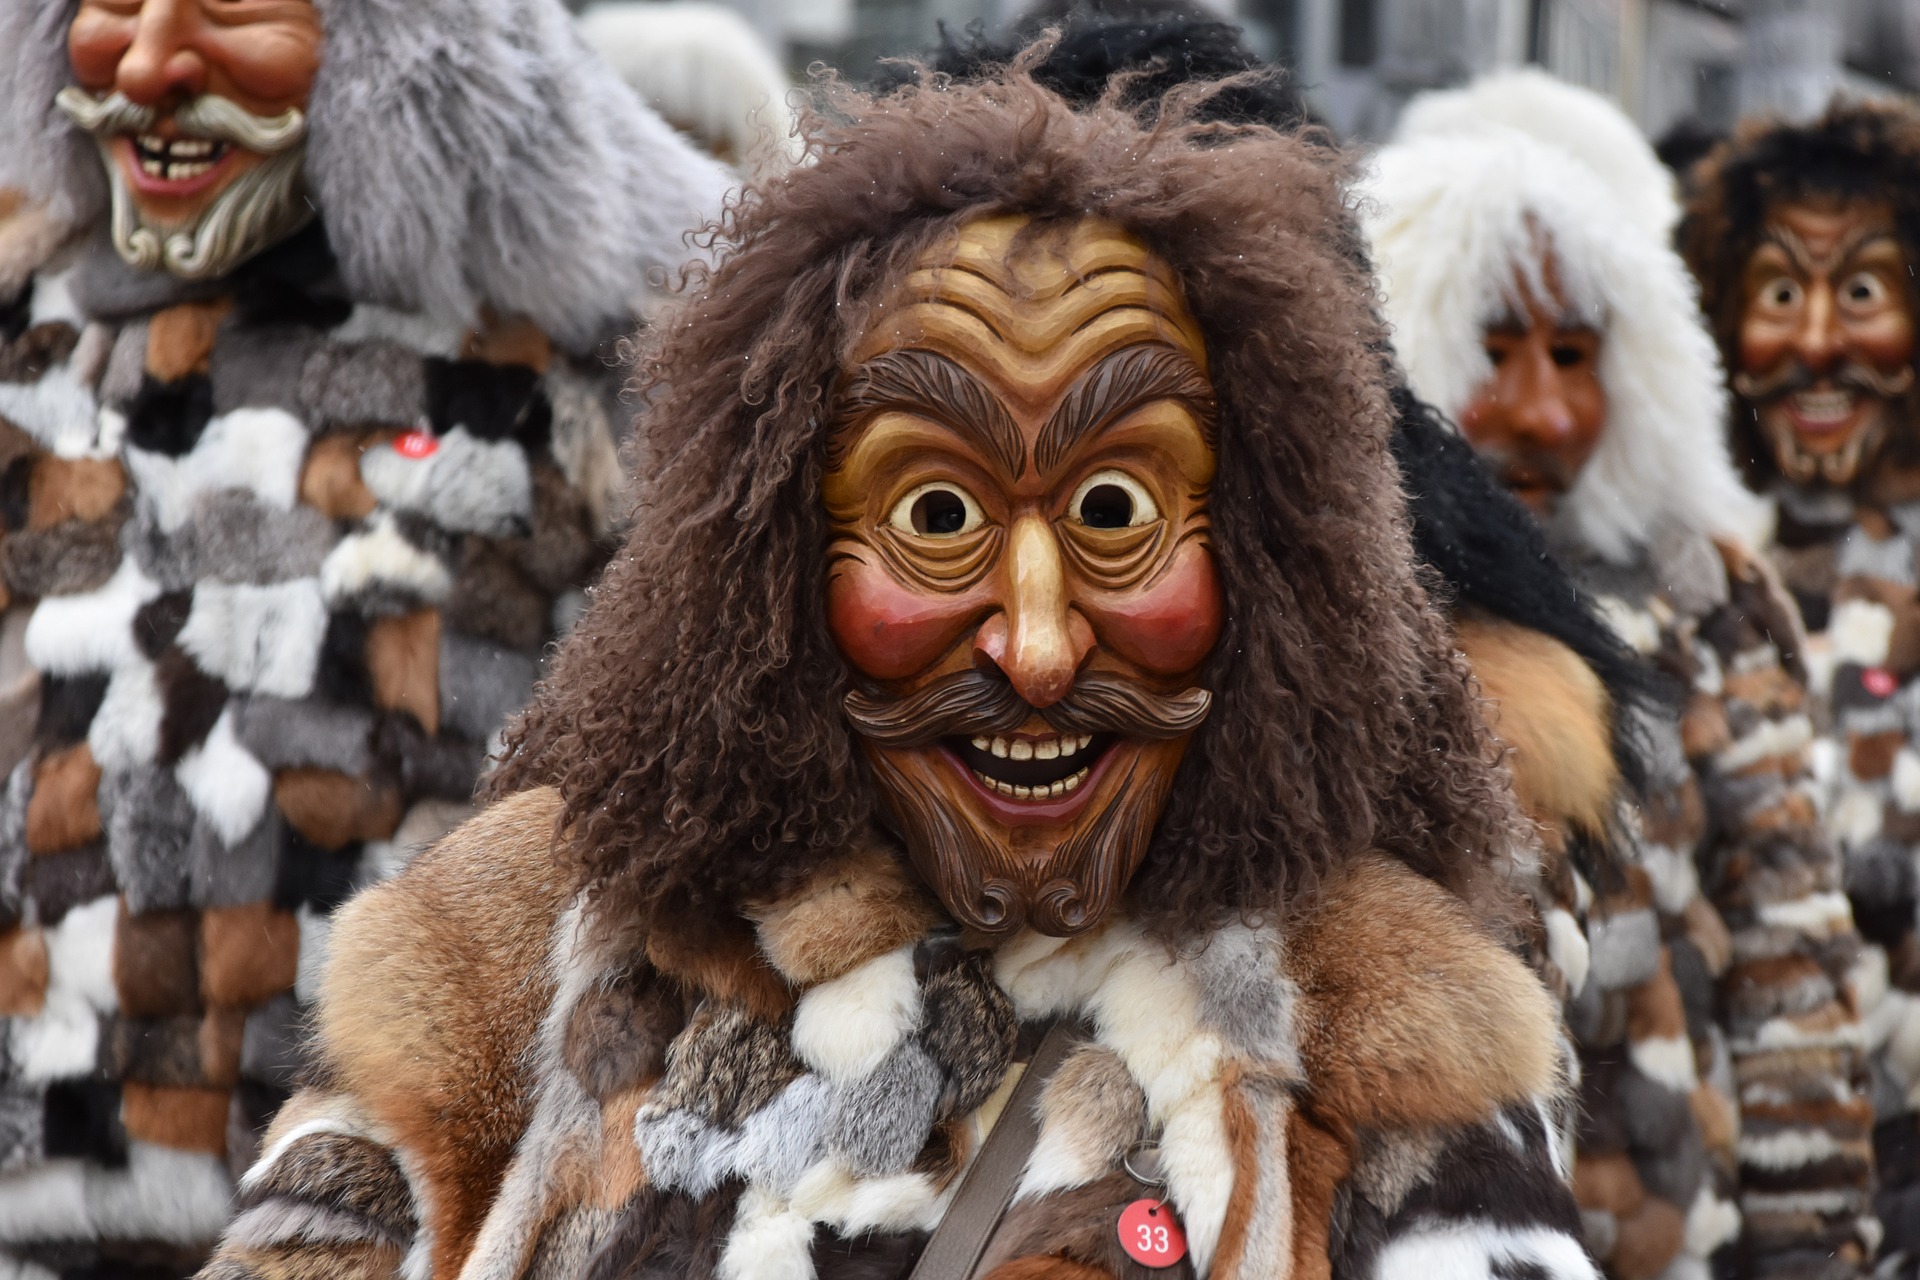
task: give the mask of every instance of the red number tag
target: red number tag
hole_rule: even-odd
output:
[[[1139,1199],[1127,1206],[1120,1216],[1118,1226],[1118,1239],[1130,1257],[1144,1266],[1156,1269],[1171,1267],[1181,1261],[1187,1254],[1186,1237],[1172,1206],[1155,1199]]]
[[[1863,670],[1861,674],[1861,682],[1866,691],[1877,699],[1885,699],[1891,697],[1898,690],[1898,678],[1889,670],[1882,667],[1874,667]]]
[[[398,436],[393,442],[393,447],[397,453],[406,458],[417,460],[432,456],[437,450],[439,446],[437,439],[429,433],[421,430],[412,430]]]

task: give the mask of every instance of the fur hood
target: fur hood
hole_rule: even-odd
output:
[[[528,317],[568,347],[584,347],[627,323],[636,306],[694,253],[685,233],[718,214],[729,179],[725,170],[675,134],[584,44],[558,0],[318,0],[326,41],[311,101],[307,175],[346,283],[357,297],[468,324],[483,308]],[[95,148],[53,106],[53,95],[71,80],[64,43],[75,0],[18,0],[0,7],[0,132],[17,141],[0,154],[0,189],[16,188],[78,228],[105,213],[107,194]]]
[[[1726,402],[1717,351],[1698,317],[1693,282],[1654,224],[1652,201],[1620,198],[1616,184],[1626,165],[1592,165],[1587,157],[1487,118],[1467,127],[1465,104],[1455,101],[1441,111],[1414,110],[1417,134],[1379,150],[1364,181],[1363,220],[1375,254],[1395,343],[1416,393],[1455,418],[1491,371],[1479,335],[1512,304],[1515,275],[1537,283],[1541,266],[1529,251],[1534,227],[1550,241],[1570,306],[1607,334],[1600,365],[1609,404],[1609,426],[1563,510],[1561,537],[1614,563],[1637,559],[1665,533],[1720,534],[1754,541],[1764,529],[1761,504],[1739,483],[1720,436]],[[1459,132],[1437,131],[1450,115],[1459,123]]]

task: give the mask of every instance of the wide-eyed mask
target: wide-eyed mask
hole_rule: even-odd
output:
[[[1518,279],[1515,296],[1523,300],[1485,330],[1481,338],[1493,371],[1460,412],[1460,428],[1501,481],[1541,518],[1550,518],[1596,450],[1606,423],[1607,403],[1598,368],[1604,335],[1567,306],[1553,261],[1549,255],[1536,286]]]
[[[302,181],[307,102],[320,61],[322,31],[311,0],[83,0],[68,32],[69,56],[78,85],[61,91],[58,106],[97,141],[105,161],[112,191],[111,232],[116,251],[132,265],[194,279],[217,277],[297,230],[314,215]]]
[[[1222,628],[1222,605],[1210,549],[1208,499],[1215,468],[1212,392],[1204,343],[1170,267],[1122,229],[1093,219],[1047,226],[1005,216],[972,221],[924,256],[863,337],[843,381],[823,492],[831,525],[828,601],[831,633],[860,678],[846,708],[916,866],[962,925],[993,935],[1028,926],[1059,937],[1088,929],[1110,911],[1143,858],[1179,762],[1211,699],[1195,681]]]
[[[1888,206],[1876,201],[1785,202],[1774,210],[1742,277],[1743,307],[1739,329],[1739,365],[1732,386],[1752,408],[1782,474],[1793,483],[1849,484],[1868,465],[1897,422],[1901,400],[1913,386],[1914,320],[1909,293],[1910,270]]]

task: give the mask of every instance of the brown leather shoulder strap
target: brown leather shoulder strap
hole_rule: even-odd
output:
[[[1055,1022],[1042,1039],[975,1160],[967,1170],[946,1213],[912,1270],[910,1280],[970,1280],[995,1230],[1005,1214],[1037,1139],[1039,1126],[1036,1105],[1041,1092],[1070,1050],[1088,1036],[1085,1025],[1073,1019]]]

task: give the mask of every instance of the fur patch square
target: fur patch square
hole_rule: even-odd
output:
[[[277,806],[291,827],[312,844],[331,853],[357,842],[388,839],[397,828],[405,812],[398,789],[384,779],[366,776],[352,776],[321,769],[299,768],[282,770],[275,778],[274,793]]]
[[[487,742],[508,718],[528,701],[540,673],[538,661],[529,654],[504,648],[449,630],[441,636],[439,663],[439,704],[447,727],[475,741]]]
[[[200,1017],[186,1016],[165,1018],[140,1018],[126,1017],[110,1020],[102,1066],[116,1078],[160,1085],[203,1085],[199,1041]]]
[[[428,382],[421,355],[396,343],[375,341],[351,343],[335,342],[321,346],[309,357],[303,370],[300,391],[311,421],[320,432],[371,426],[411,427],[427,418]]]
[[[322,437],[314,442],[304,463],[299,486],[299,499],[326,517],[335,520],[361,520],[370,515],[377,507],[377,499],[361,478],[359,461],[367,448],[391,438],[391,432],[368,434],[339,434]]]
[[[211,383],[205,376],[196,374],[166,382],[145,374],[127,410],[126,442],[134,447],[167,457],[177,457],[192,451],[213,415]]]
[[[107,583],[85,594],[42,599],[30,618],[25,639],[28,659],[44,673],[57,676],[81,675],[111,670],[141,657],[134,640],[133,621],[140,607],[160,594],[159,588],[144,576],[132,557],[122,557]],[[17,539],[11,537],[0,543],[0,554]]]
[[[28,493],[27,531],[48,530],[68,520],[91,522],[107,519],[126,491],[126,475],[117,459],[68,459],[47,455],[39,459],[30,473]]]
[[[329,555],[320,575],[327,602],[335,608],[356,608],[368,613],[402,613],[441,603],[451,591],[452,576],[441,557],[414,539],[390,511],[376,511],[364,528],[342,539]]]
[[[264,903],[209,909],[201,915],[201,992],[206,1005],[253,1007],[294,988],[298,967],[299,929],[295,916]]]
[[[383,617],[369,624],[364,661],[372,683],[373,701],[379,708],[410,713],[429,735],[438,731],[440,723],[441,618],[437,610],[427,609],[396,617]]]
[[[316,576],[339,536],[333,524],[318,512],[297,503],[291,510],[279,510],[238,489],[205,494],[193,519],[172,532],[162,529],[150,508],[136,519],[125,540],[126,551],[138,558],[144,570],[167,591],[186,591],[206,579],[235,584],[270,584]]]
[[[183,758],[174,773],[198,814],[228,843],[237,843],[252,831],[267,808],[271,787],[271,774],[241,747],[233,734],[231,715],[224,712],[202,744]]]
[[[187,848],[194,829],[195,813],[185,792],[170,770],[154,765],[141,765],[127,770],[104,774],[100,793],[106,832],[107,853],[120,888],[131,910],[137,913],[183,906],[187,900]]]
[[[425,362],[427,414],[436,434],[443,436],[460,429],[483,441],[516,441],[531,453],[543,450],[551,436],[552,412],[537,369],[523,364],[497,364],[476,360],[452,361],[435,358]]]
[[[533,512],[531,476],[525,451],[512,440],[488,441],[459,428],[439,437],[435,451],[421,458],[402,454],[391,442],[370,447],[360,458],[361,477],[379,500],[395,510],[424,516],[448,531],[496,536],[525,535],[530,529]]]
[[[515,649],[536,651],[546,638],[552,598],[537,587],[498,541],[470,536],[463,545],[459,570],[444,611],[448,628]]]
[[[206,373],[220,323],[232,305],[229,297],[209,301],[184,303],[156,311],[149,317],[145,370],[159,382],[173,382],[191,375]]]
[[[44,1101],[43,1128],[46,1155],[50,1158],[78,1158],[106,1168],[124,1168],[128,1161],[127,1133],[121,1122],[121,1088],[109,1080],[58,1081],[47,1088]]]
[[[272,901],[281,911],[292,912],[304,906],[310,906],[322,912],[334,910],[351,895],[355,887],[355,871],[361,851],[360,845],[351,845],[334,852],[329,852],[303,839],[297,832],[289,830],[286,837],[286,846],[280,860]]]
[[[83,742],[42,758],[35,770],[34,789],[27,808],[25,836],[28,851],[36,855],[66,852],[99,838],[102,826],[96,797],[101,775],[87,744]]]
[[[271,771],[292,767],[316,767],[357,775],[371,769],[375,717],[362,706],[336,704],[315,699],[291,700],[257,696],[235,703],[235,732],[242,745]]]
[[[210,355],[209,370],[214,413],[218,414],[244,408],[277,408],[300,417],[306,410],[300,394],[301,373],[310,357],[321,346],[321,339],[308,328],[293,324],[237,324],[230,319],[223,327]]]
[[[109,582],[123,559],[119,543],[119,528],[127,509],[120,509],[109,519],[98,521],[67,521],[42,531],[14,533],[0,542],[0,576],[14,595],[34,597],[67,597],[100,590]]]
[[[218,1157],[225,1156],[227,1117],[231,1091],[217,1088],[162,1086],[129,1081],[123,1085],[122,1116],[128,1138],[177,1150],[199,1152]]]
[[[108,687],[109,677],[102,672],[83,675],[44,678],[42,682],[41,714],[35,741],[41,750],[49,753],[65,749],[88,738],[90,724],[101,707]]]
[[[23,875],[23,886],[26,896],[36,904],[41,924],[49,926],[60,924],[73,909],[113,893],[116,885],[103,843],[97,842],[64,852],[28,858]]]
[[[306,1027],[303,1016],[293,997],[282,993],[250,1013],[246,1017],[239,1069],[244,1077],[262,1081],[287,1089],[293,1089],[305,1064]]]
[[[287,830],[279,816],[269,809],[250,834],[230,846],[206,823],[196,823],[188,848],[189,899],[197,908],[237,906],[270,900],[276,885]]]
[[[37,1015],[44,1006],[49,977],[49,962],[45,936],[38,927],[16,927],[0,935],[0,1016],[29,1017]]]
[[[267,586],[205,582],[195,589],[192,610],[179,638],[179,645],[205,670],[232,689],[289,698],[305,697],[310,691],[327,625],[327,611],[317,578],[304,578]]]
[[[193,912],[177,910],[131,914],[123,905],[117,925],[113,962],[113,978],[121,1012],[130,1019],[158,1019],[195,1016],[201,1011],[197,954],[199,922]]]

